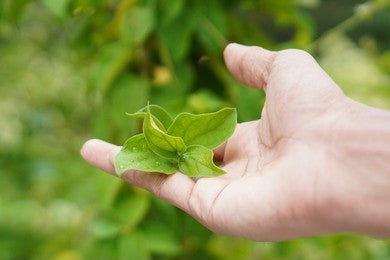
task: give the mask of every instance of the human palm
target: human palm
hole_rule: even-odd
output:
[[[233,75],[243,83],[255,88],[264,88],[266,92],[266,103],[260,120],[239,124],[235,133],[228,141],[225,146],[216,151],[217,157],[222,158],[227,175],[211,179],[202,179],[195,184],[191,205],[204,205],[199,209],[195,209],[198,219],[210,228],[218,232],[257,239],[276,240],[308,235],[322,231],[318,221],[318,215],[322,213],[317,210],[318,199],[326,199],[326,194],[320,194],[316,183],[332,164],[318,167],[324,155],[321,150],[324,138],[321,138],[340,115],[339,108],[343,103],[345,97],[335,83],[324,73],[311,56],[304,52],[295,50],[273,53],[256,47],[252,47],[239,54],[229,48],[225,52],[227,64]],[[207,196],[203,194],[210,194],[212,189],[214,194]]]
[[[333,138],[322,138],[332,130],[332,124],[338,120],[340,112],[346,98],[334,82],[324,73],[311,56],[304,52],[295,50],[272,52],[256,47],[242,47],[234,44],[227,47],[225,51],[225,58],[228,68],[237,79],[248,86],[265,89],[266,101],[260,120],[239,124],[235,132],[225,145],[215,150],[215,157],[220,160],[227,174],[218,177],[193,179],[179,173],[168,176],[154,173],[143,173],[135,171],[127,171],[122,176],[128,182],[146,189],[189,213],[206,226],[215,232],[261,240],[280,240],[328,232],[327,219],[321,217],[322,204],[331,201],[324,190],[317,183],[329,181],[326,174],[336,161],[329,157],[329,153],[324,153],[324,142]],[[97,167],[114,174],[113,160],[120,147],[96,140],[91,140],[84,145],[82,152],[85,159]],[[325,160],[329,163],[320,166]]]

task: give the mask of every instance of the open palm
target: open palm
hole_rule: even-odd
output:
[[[219,177],[192,179],[180,173],[167,176],[154,173],[143,173],[135,171],[127,171],[122,177],[128,182],[146,189],[163,199],[186,211],[207,227],[218,233],[241,236],[258,240],[280,240],[323,233],[331,231],[337,231],[337,227],[330,227],[334,214],[330,213],[327,217],[323,217],[323,209],[333,202],[329,189],[333,189],[330,173],[337,162],[336,155],[327,151],[332,148],[333,136],[337,139],[337,131],[333,131],[334,122],[338,122],[348,102],[339,88],[318,65],[310,55],[302,51],[290,50],[279,52],[272,52],[256,47],[248,47],[232,44],[225,49],[225,58],[228,68],[239,81],[251,87],[264,89],[266,93],[266,103],[260,120],[239,124],[233,136],[221,147],[215,151],[215,157],[222,161],[227,174]],[[89,140],[82,149],[82,156],[92,164],[110,173],[114,173],[113,160],[120,147],[97,140]],[[338,205],[333,205],[336,211]]]

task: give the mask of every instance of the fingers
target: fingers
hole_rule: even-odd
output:
[[[114,167],[113,160],[116,154],[120,151],[121,147],[110,144],[101,140],[95,139],[91,139],[86,142],[83,146],[80,152],[82,156],[87,162],[96,167],[106,172],[116,176]]]
[[[191,209],[188,206],[188,202],[191,195],[191,192],[194,186],[194,181],[186,176],[180,173],[169,175],[165,175],[157,173],[149,173],[131,170],[127,170],[122,176],[123,179],[130,183],[145,189],[149,191],[158,197],[182,209],[192,215]],[[100,140],[93,139],[86,142],[81,149],[81,155],[85,160],[94,166],[113,175],[116,175],[114,167],[114,159],[117,153],[120,151],[120,147]]]
[[[242,83],[248,86],[255,88],[266,88],[266,87],[272,66],[276,53],[267,50],[259,47],[250,47],[234,43],[230,44],[226,47],[224,52],[225,62],[228,68],[236,79]]]

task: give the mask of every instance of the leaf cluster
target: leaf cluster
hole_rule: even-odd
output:
[[[143,133],[134,136],[128,139],[115,159],[115,168],[118,175],[122,174],[129,169],[151,172],[158,172],[167,174],[171,174],[180,171],[191,177],[196,177],[217,176],[225,173],[222,169],[215,165],[213,161],[213,149],[222,144],[229,137],[233,134],[237,121],[236,109],[232,108],[225,108],[213,113],[196,114],[186,113],[181,113],[174,118],[171,117],[168,112],[161,107],[156,105],[149,105],[134,113],[126,115],[143,119]]]

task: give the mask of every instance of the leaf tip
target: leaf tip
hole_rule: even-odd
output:
[[[122,177],[121,176],[125,171],[126,170],[124,166],[120,164],[118,165],[119,164],[115,164],[115,173],[118,177]]]

